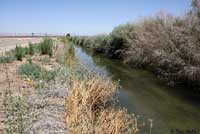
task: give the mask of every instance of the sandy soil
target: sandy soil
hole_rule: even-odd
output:
[[[11,91],[13,96],[22,96],[24,97],[29,110],[26,115],[25,114],[26,119],[24,123],[24,128],[27,134],[33,134],[37,133],[42,134],[65,134],[66,132],[64,119],[65,113],[64,102],[65,104],[65,98],[67,95],[67,90],[68,86],[66,83],[66,77],[63,72],[59,73],[56,77],[55,80],[45,84],[44,88],[40,89],[35,89],[34,84],[36,83],[30,83],[26,81],[26,79],[20,76],[16,73],[17,67],[27,62],[25,57],[23,61],[15,61],[11,63],[4,64],[0,64],[0,134],[5,132],[5,123],[7,119],[6,114],[4,103],[5,97],[5,93],[9,88]],[[32,59],[33,63],[36,63],[49,70],[62,67],[61,65],[56,62],[55,55],[62,55],[63,51],[63,45],[59,45],[58,49],[55,53],[54,57],[50,59],[50,62],[46,63],[42,63],[40,60],[46,56],[33,56]],[[3,48],[3,51],[11,49],[15,46],[16,42],[20,42],[25,45],[27,45],[29,41],[40,42],[41,39],[7,39],[3,38],[5,39],[0,39],[0,48]]]
[[[34,43],[38,43],[43,40],[41,39],[43,38],[0,38],[0,52],[4,52],[9,50],[15,48],[16,45],[27,46],[28,46],[29,42]]]
[[[0,98],[0,133],[1,133],[5,132],[5,128],[4,124],[6,120],[5,114],[4,113],[6,112],[3,103],[4,103],[5,97],[4,95],[6,91],[10,89],[10,91],[11,89],[13,94],[17,94],[21,93],[26,90],[26,92],[33,90],[33,86],[24,81],[21,77],[16,74],[16,68],[20,65],[24,63],[26,61],[19,62],[21,61],[14,61],[14,62],[7,64],[0,64]]]

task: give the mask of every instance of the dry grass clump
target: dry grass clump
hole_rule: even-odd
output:
[[[5,124],[6,128],[5,129],[6,133],[25,133],[25,121],[27,117],[25,116],[29,115],[25,112],[29,112],[28,109],[28,107],[25,101],[24,96],[13,96],[10,90],[8,91],[6,91],[4,98],[4,110],[5,110],[4,114],[6,115],[6,119]]]
[[[116,110],[112,108],[107,108],[100,112],[100,113],[97,119],[97,124],[95,130],[96,133],[99,134],[133,134],[137,132],[137,124],[136,118],[132,118],[135,117],[128,114],[127,113],[125,109],[120,109]]]
[[[65,118],[68,130],[70,133],[75,134],[79,133],[86,134],[90,133],[105,134],[116,134],[137,133],[137,124],[136,119],[134,116],[127,114],[126,110],[116,109],[114,108],[115,102],[114,103],[115,98],[114,95],[117,87],[114,83],[109,80],[104,79],[97,77],[92,78],[92,79],[84,81],[74,80],[72,86],[71,90],[70,90],[66,99],[66,118]]]

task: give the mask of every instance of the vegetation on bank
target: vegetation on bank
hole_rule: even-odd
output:
[[[56,71],[48,71],[40,66],[40,65],[33,63],[32,64],[32,60],[30,57],[36,54],[45,55],[49,55],[49,57],[45,57],[42,59],[41,60],[42,63],[45,63],[50,61],[50,57],[52,57],[53,53],[53,40],[49,38],[45,38],[41,43],[37,44],[35,44],[29,43],[29,47],[24,47],[16,46],[15,53],[17,60],[22,60],[22,58],[26,56],[27,53],[29,56],[27,59],[29,63],[26,63],[18,67],[17,72],[19,74],[25,76],[30,77],[35,80],[39,79],[40,80],[44,80],[48,81],[54,79],[56,74]]]
[[[66,129],[62,128],[59,128],[63,122],[63,127],[65,127],[64,121],[62,119],[64,110],[64,100],[66,87],[61,87],[66,85],[61,83],[65,83],[64,73],[60,71],[60,66],[52,59],[50,59],[50,55],[42,55],[41,50],[41,46],[44,42],[42,42],[38,44],[29,44],[29,47],[23,47],[17,46],[16,49],[5,53],[9,55],[13,54],[16,60],[15,53],[20,53],[17,55],[24,55],[20,57],[22,61],[25,56],[26,60],[26,63],[22,62],[19,63],[19,66],[15,64],[6,64],[2,74],[2,76],[5,70],[5,79],[4,84],[9,86],[5,86],[5,93],[2,94],[2,107],[0,106],[2,108],[1,121],[0,133],[15,133],[19,134],[30,133],[40,133],[48,130],[48,132],[53,133],[58,132],[58,128],[63,131]],[[52,47],[52,51],[54,47],[51,43],[44,43],[47,48]],[[17,75],[13,69],[16,65]],[[21,75],[23,79],[19,78],[17,74]],[[52,116],[54,121],[57,123],[52,123]],[[39,90],[31,90],[34,88]],[[52,109],[50,112],[48,108]],[[1,132],[1,127],[3,128]],[[12,71],[9,69],[12,68]],[[62,103],[63,105],[59,105]]]
[[[29,112],[30,112],[28,108],[27,103],[25,101],[25,97],[23,96],[14,96],[11,91],[11,89],[6,89],[6,90],[3,102],[4,107],[5,111],[5,113],[7,120],[5,121],[6,129],[5,127],[5,132],[9,134],[16,133],[20,134],[25,133],[25,129],[24,131],[25,126],[24,119],[25,121],[27,117],[26,117]]]
[[[16,48],[13,50],[11,50],[7,52],[1,56],[0,57],[0,63],[9,63],[17,59],[17,60],[22,61],[24,57],[28,56],[26,55],[33,56],[37,54],[44,55],[49,55],[51,58],[53,54],[53,40],[49,38],[44,38],[44,39],[41,43],[35,44],[29,43],[29,46],[27,47],[21,47],[20,45],[16,45]]]
[[[40,65],[33,63],[27,63],[23,64],[20,66],[19,67],[17,70],[17,73],[20,75],[24,75],[22,76],[28,77],[34,80],[42,80],[49,81],[54,79],[56,74],[56,70],[48,71],[40,66]]]
[[[53,55],[54,44],[52,39],[50,38],[45,38],[43,41],[37,44],[35,44],[29,43],[29,47],[20,47],[16,46],[16,48],[21,49],[20,51],[15,49],[15,53],[20,53],[17,55],[24,55],[20,57],[22,61],[23,56],[27,58],[27,63],[25,63],[21,65],[17,68],[17,73],[22,76],[26,78],[28,82],[31,82],[33,79],[36,83],[35,84],[35,88],[42,87],[43,87],[45,82],[48,82],[55,79],[56,76],[59,69],[48,70],[42,66],[41,67],[42,63],[44,65],[50,62],[52,60],[50,59]],[[34,59],[30,57],[34,56],[35,54],[37,58],[38,55],[46,55],[46,56],[39,59],[38,60],[39,64],[31,61]],[[29,55],[26,55],[27,54]]]
[[[90,50],[95,53],[103,53],[110,58],[114,58],[121,59],[124,63],[128,64],[133,67],[144,67],[150,69],[162,79],[166,81],[171,85],[178,84],[183,84],[195,87],[200,87],[200,20],[200,0],[193,0],[192,5],[192,9],[185,14],[184,16],[180,17],[176,17],[165,13],[161,13],[153,17],[149,17],[144,19],[137,22],[124,25],[117,27],[108,35],[101,35],[89,37],[78,36],[70,37],[70,40],[79,45]]]
[[[116,106],[116,90],[118,87],[117,83],[113,82],[108,78],[103,78],[95,74],[90,72],[85,68],[79,64],[78,60],[75,56],[75,49],[72,43],[67,43],[66,41],[64,49],[61,53],[57,52],[64,57],[60,57],[54,56],[59,59],[56,59],[63,65],[60,71],[65,79],[59,82],[64,83],[68,82],[69,91],[65,101],[66,113],[65,119],[66,123],[67,131],[71,133],[112,133],[128,133],[133,134],[138,131],[137,124],[137,120],[136,116],[128,114],[126,110]],[[8,120],[5,125],[8,126],[7,131],[9,133],[24,133],[28,132],[26,123],[29,118],[37,118],[35,114],[30,114],[30,110],[35,110],[30,108],[32,106],[27,101],[27,99],[35,99],[34,94],[32,98],[27,98],[26,94],[19,97],[19,93],[15,96],[11,92],[10,87],[6,93],[4,106],[5,108]],[[44,89],[43,83],[47,82],[48,85],[58,74],[57,70],[49,71],[43,68],[42,64],[47,64],[50,60],[50,56],[41,58],[39,57],[38,61],[33,58],[31,60],[31,56],[37,54],[41,54],[38,48],[40,48],[38,43],[38,45],[32,45],[27,49],[20,47],[17,48],[19,53],[29,51],[28,55],[23,56],[27,58],[27,62],[21,65],[17,69],[17,73],[25,77],[27,82],[32,85],[38,84],[39,89]],[[36,108],[44,108],[43,104],[39,105],[38,102],[33,102],[37,104]],[[57,94],[54,90],[53,95],[53,99],[55,99],[55,96],[64,96],[59,94]],[[31,128],[33,123],[34,125],[35,120],[30,120],[30,130]],[[47,97],[46,92],[48,91],[44,91],[44,99]],[[58,105],[59,109],[60,109],[60,104]],[[34,80],[34,83],[31,81]],[[63,53],[64,55],[60,54]],[[42,91],[44,90],[37,90]],[[53,104],[55,106],[54,102]]]
[[[137,118],[133,115],[129,115],[125,109],[118,109],[114,107],[115,101],[114,96],[116,88],[117,88],[115,84],[109,80],[106,80],[98,77],[94,77],[87,80],[74,80],[71,88],[66,99],[66,111],[67,109],[66,118],[66,122],[68,130],[71,134],[75,134],[80,133],[84,134],[91,133],[97,134],[101,133],[122,134],[134,134],[138,131],[137,126]]]
[[[5,56],[0,56],[0,63],[10,63],[16,59],[15,56],[11,55],[3,55]]]
[[[52,39],[48,38],[45,38],[44,41],[39,44],[41,52],[41,54],[46,54],[50,56],[51,58],[53,54],[53,43]]]
[[[105,133],[116,134],[114,133],[121,134],[133,134],[137,133],[138,129],[137,124],[137,118],[133,115],[128,114],[126,110],[116,106],[116,91],[118,88],[118,84],[112,81],[108,78],[103,78],[94,73],[88,72],[87,68],[83,66],[75,59],[74,54],[74,47],[70,43],[66,45],[67,47],[67,58],[66,62],[68,70],[68,80],[70,86],[66,100],[65,107],[66,105],[66,115],[65,119],[68,132],[72,134],[83,133],[81,134],[95,133],[93,134]]]

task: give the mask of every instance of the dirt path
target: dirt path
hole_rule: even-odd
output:
[[[55,80],[48,83],[47,83],[46,87],[37,90],[33,93],[28,96],[27,95],[27,99],[28,105],[32,107],[36,114],[37,113],[38,113],[37,117],[34,123],[32,129],[28,132],[31,134],[36,134],[34,133],[43,134],[66,134],[65,121],[64,123],[65,110],[64,106],[65,102],[65,98],[67,95],[67,90],[68,86],[66,82],[66,77],[68,77],[64,75],[66,70],[65,71],[65,67],[57,63],[55,58],[50,61],[53,62],[48,64],[53,65],[53,68],[59,68],[59,70],[57,73],[56,79]],[[58,47],[57,53],[61,54],[62,55],[64,53],[63,50],[64,49],[62,44],[59,44]]]
[[[60,78],[58,78],[54,81],[48,84],[48,86],[39,90],[27,97],[27,101],[29,105],[35,113],[39,113],[38,114],[34,122],[32,127],[29,131],[28,133],[31,134],[36,134],[34,133],[43,134],[65,134],[66,132],[64,120],[65,111],[64,107],[65,99],[67,92],[67,85],[63,84],[65,82],[61,80],[61,76]]]

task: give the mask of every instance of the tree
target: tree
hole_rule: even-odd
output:
[[[70,33],[68,33],[67,32],[66,37],[70,37]]]

